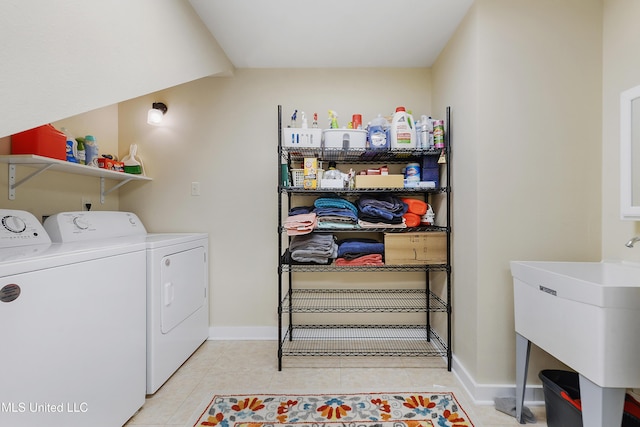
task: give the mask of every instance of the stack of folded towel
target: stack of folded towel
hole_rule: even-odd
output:
[[[428,204],[421,200],[409,198],[402,198],[402,202],[406,204],[408,208],[407,212],[403,216],[405,222],[408,227],[416,227],[420,225],[422,215],[426,214],[428,208]]]
[[[284,223],[284,227],[287,231],[287,235],[291,236],[298,235],[306,234],[310,233],[316,228],[317,222],[316,214],[312,212],[310,213],[302,213],[293,215],[289,215],[286,219]]]
[[[318,198],[314,203],[314,212],[317,217],[317,229],[351,229],[358,228],[358,211],[355,205],[345,199],[336,197],[329,197],[327,198]]]
[[[334,237],[332,234],[316,233],[298,235],[292,237],[289,247],[290,257],[294,262],[301,263],[328,264],[337,257],[338,246]]]
[[[353,266],[376,265],[383,265],[382,256],[384,252],[384,244],[372,239],[356,238],[345,239],[338,242],[338,247],[336,265],[349,265]]]
[[[403,201],[392,195],[387,194],[378,196],[366,195],[362,195],[356,202],[359,213],[358,216],[360,220],[370,223],[399,224],[403,224],[403,216],[407,211],[408,207]]]

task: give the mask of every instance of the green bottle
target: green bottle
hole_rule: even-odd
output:
[[[85,138],[81,137],[77,137],[79,138],[76,138],[77,144],[77,155],[78,163],[83,165],[86,164],[86,159],[85,142]]]

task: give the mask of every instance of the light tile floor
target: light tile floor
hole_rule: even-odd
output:
[[[282,371],[277,371],[277,343],[273,341],[206,341],[154,395],[148,396],[142,409],[127,422],[126,427],[192,426],[214,394],[259,394],[312,393],[401,392],[444,390],[454,391],[461,404],[477,427],[502,427],[519,425],[514,418],[495,410],[494,406],[478,406],[474,405],[453,373],[447,371],[445,362],[438,358],[332,357],[284,357]],[[538,420],[536,427],[546,427],[546,421],[544,407],[531,407]]]

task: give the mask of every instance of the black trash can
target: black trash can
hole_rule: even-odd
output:
[[[548,427],[582,427],[582,418],[579,383],[579,377],[577,373],[568,371],[558,370],[544,370],[539,373],[539,377],[542,382],[545,401],[547,423]],[[623,415],[622,427],[640,427],[640,418],[636,417],[640,414],[640,405],[632,397],[627,394],[625,400],[625,411]]]
[[[582,411],[572,402],[580,400],[579,379],[578,374],[574,372],[559,370],[544,370],[539,373],[539,377],[542,382],[545,402],[547,423],[548,427],[582,427]]]

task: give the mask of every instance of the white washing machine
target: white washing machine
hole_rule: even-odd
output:
[[[97,227],[109,227],[112,237],[144,236],[146,243],[147,323],[146,390],[147,394],[154,394],[168,379],[209,336],[208,247],[208,235],[204,233],[147,233],[139,218],[134,213],[124,212],[90,211],[92,212],[68,212],[55,215],[46,221],[45,225],[53,241],[65,241],[73,237],[60,235],[47,227],[50,221],[63,222],[90,223]]]
[[[145,311],[146,243],[139,237],[127,239],[102,239],[99,246],[92,241],[53,245],[43,227],[32,214],[22,211],[0,209],[0,368],[0,426],[122,426],[145,402]]]

